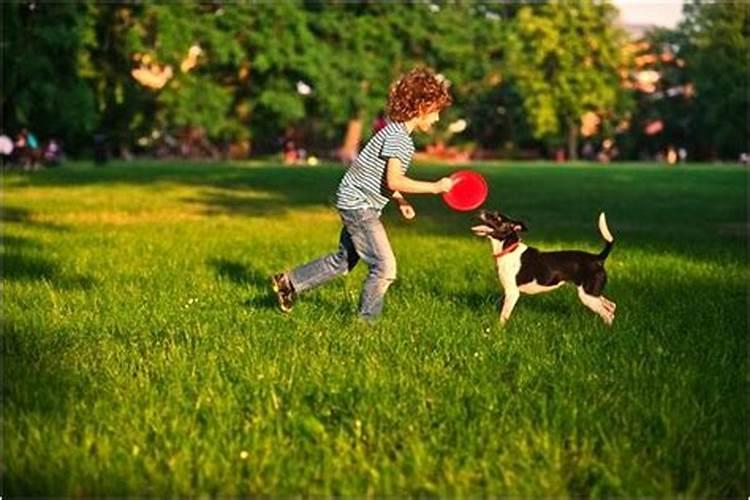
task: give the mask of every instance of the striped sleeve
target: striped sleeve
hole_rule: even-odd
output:
[[[404,166],[409,164],[411,160],[410,146],[407,142],[402,134],[388,134],[384,139],[383,145],[380,153],[380,157],[385,159],[392,158],[398,158]]]

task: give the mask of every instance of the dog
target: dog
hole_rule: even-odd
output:
[[[521,221],[514,220],[498,212],[481,211],[478,217],[482,223],[471,228],[477,236],[490,238],[499,278],[505,294],[500,317],[501,324],[506,324],[521,293],[534,294],[554,290],[568,282],[577,285],[579,299],[584,305],[600,316],[607,325],[611,325],[614,319],[616,304],[602,295],[607,279],[604,263],[614,244],[614,239],[607,226],[605,214],[601,212],[598,222],[598,228],[605,241],[605,247],[598,255],[581,251],[563,251],[543,252],[522,242],[519,233],[527,231],[526,225]]]

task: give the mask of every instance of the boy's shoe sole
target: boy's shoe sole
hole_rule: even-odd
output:
[[[285,313],[292,311],[294,297],[293,296],[294,291],[289,291],[284,282],[285,276],[284,274],[277,274],[271,277],[272,288],[277,298],[280,310]]]

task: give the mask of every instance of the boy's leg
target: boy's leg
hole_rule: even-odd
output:
[[[291,270],[287,275],[295,292],[299,294],[316,287],[338,276],[345,274],[355,266],[359,259],[352,242],[351,237],[346,227],[341,230],[339,241],[339,247],[337,251]]]
[[[360,316],[368,320],[377,318],[382,311],[385,293],[391,284],[396,278],[396,260],[384,227],[379,217],[379,212],[372,210],[366,210],[357,220],[345,222],[350,233],[352,242],[357,253],[369,266],[369,272],[362,291],[360,302]]]

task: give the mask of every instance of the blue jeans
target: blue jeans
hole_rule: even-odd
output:
[[[293,269],[288,275],[297,293],[302,293],[329,281],[338,276],[345,275],[362,259],[370,268],[360,297],[359,314],[365,319],[375,319],[381,314],[385,293],[396,277],[396,261],[384,227],[380,219],[380,212],[374,209],[340,210],[339,213],[344,226],[341,231],[338,251]]]

